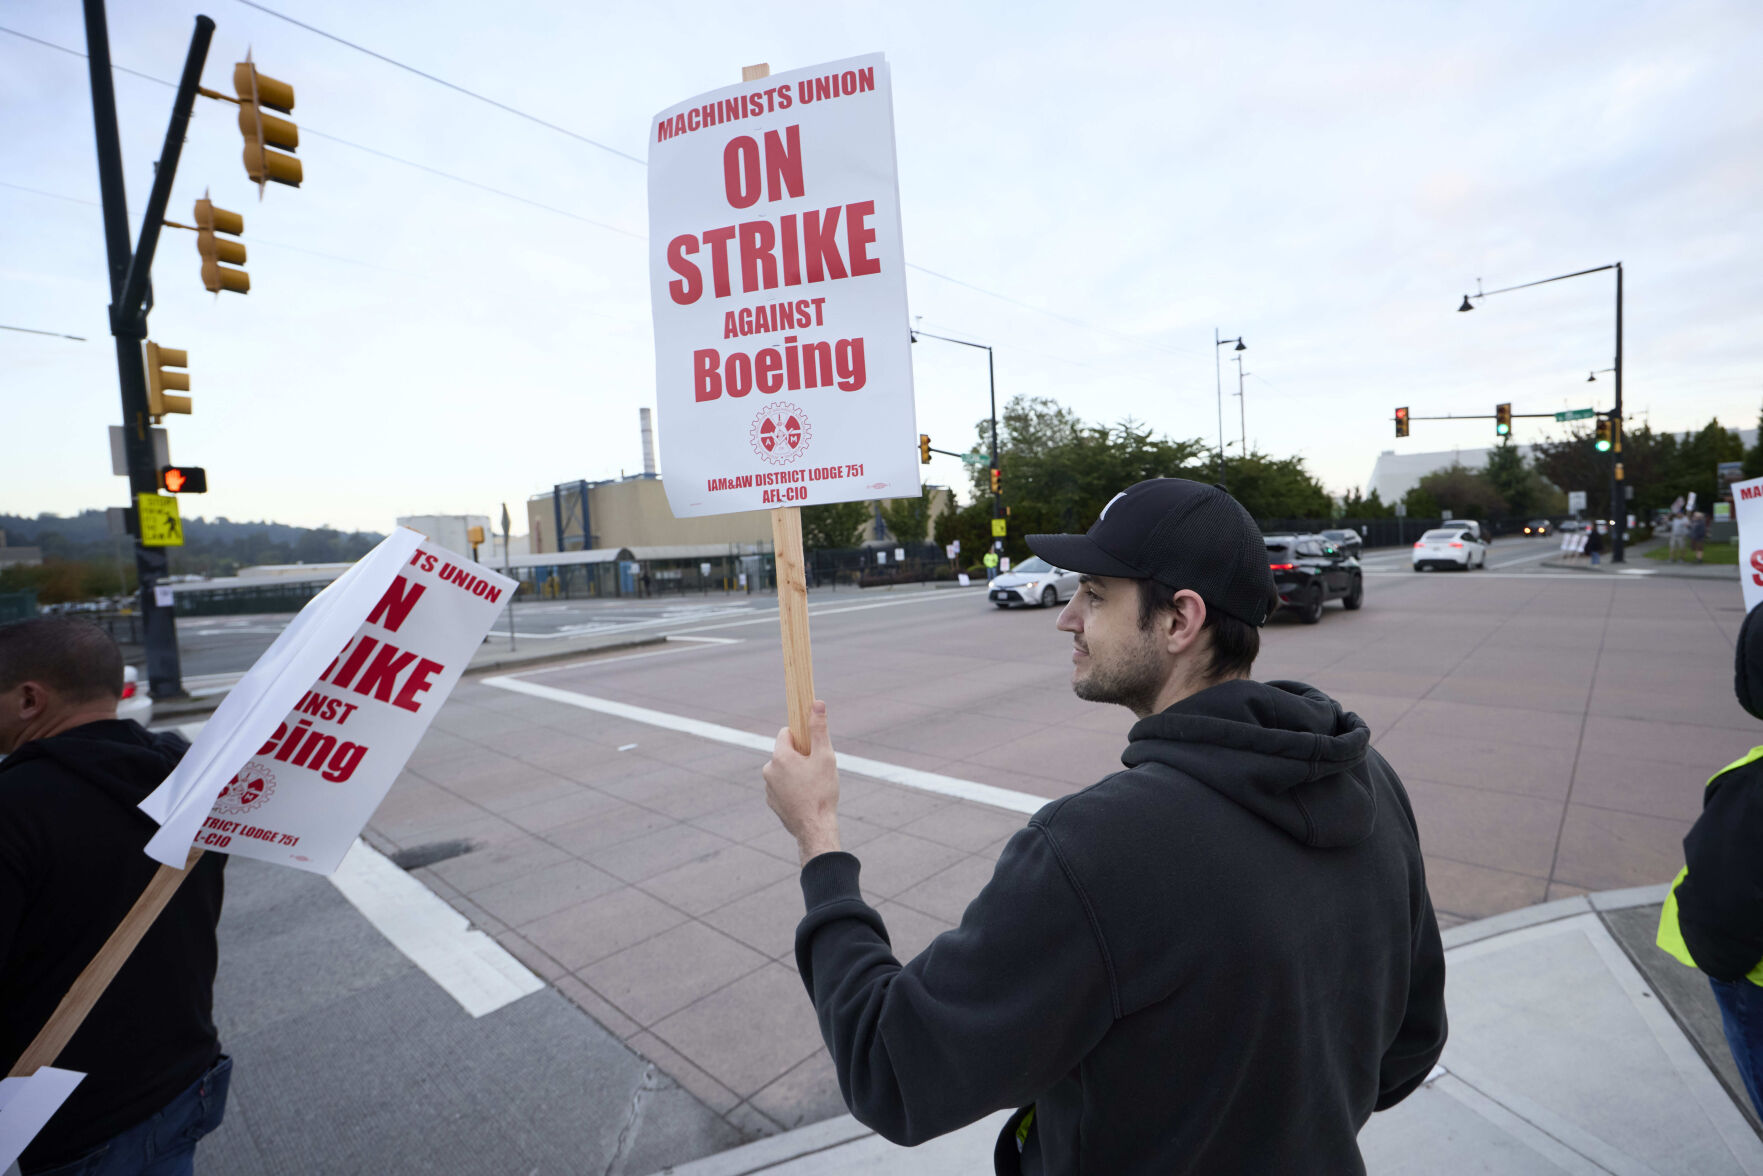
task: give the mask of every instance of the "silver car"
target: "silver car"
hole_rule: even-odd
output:
[[[1056,605],[1072,596],[1078,589],[1080,574],[1053,567],[1038,556],[1026,560],[994,578],[988,586],[988,598],[999,608],[1007,608],[1014,604],[1030,604],[1044,607]]]

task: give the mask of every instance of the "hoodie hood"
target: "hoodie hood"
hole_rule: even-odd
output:
[[[1133,725],[1122,760],[1129,768],[1152,762],[1164,764],[1206,785],[1307,846],[1330,848],[1356,845],[1370,836],[1375,826],[1376,803],[1367,760],[1371,735],[1364,721],[1312,686],[1287,681],[1259,682],[1244,679],[1213,686]]]
[[[189,742],[176,732],[150,732],[132,720],[103,720],[76,727],[51,737],[26,743],[0,762],[0,774],[35,760],[49,760],[70,774],[88,781],[112,798],[132,809],[167,777],[189,747]]]

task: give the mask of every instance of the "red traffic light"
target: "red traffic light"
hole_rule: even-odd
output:
[[[1405,407],[1396,407],[1395,412],[1395,436],[1400,438],[1409,436],[1410,421],[1409,416],[1409,409]]]
[[[186,493],[207,493],[206,471],[201,467],[166,466],[161,469],[161,483],[164,489],[173,494]]]

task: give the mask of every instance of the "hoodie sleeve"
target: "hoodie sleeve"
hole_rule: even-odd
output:
[[[1385,1051],[1380,1068],[1380,1091],[1374,1110],[1383,1111],[1399,1103],[1424,1081],[1441,1056],[1448,1035],[1444,997],[1445,960],[1439,932],[1429,897],[1422,892],[1422,917],[1416,929],[1410,973],[1408,1005],[1394,1043]]]
[[[1684,840],[1687,876],[1677,889],[1680,928],[1691,956],[1705,973],[1724,982],[1742,979],[1763,961],[1763,856],[1757,849],[1763,842],[1763,763],[1753,763],[1724,774],[1710,788],[1704,810]]]
[[[835,1067],[844,1099],[855,1117],[894,1143],[911,1146],[966,1125],[997,1109],[1026,1105],[1076,1065],[1112,1025],[1115,999],[1106,957],[1080,892],[1069,878],[1044,829],[1032,824],[1013,836],[998,861],[994,876],[967,909],[960,923],[903,966],[894,956],[881,918],[859,895],[859,860],[846,852],[820,854],[804,866],[801,878],[808,909],[795,937],[797,961]]]

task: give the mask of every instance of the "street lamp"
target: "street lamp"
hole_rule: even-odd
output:
[[[1228,343],[1234,343],[1236,352],[1246,351],[1246,345],[1240,336],[1233,339],[1222,338],[1219,329],[1215,327],[1215,380],[1217,388],[1217,404],[1219,437],[1218,456],[1218,480],[1221,487],[1226,485],[1224,462],[1224,439],[1223,430],[1221,362],[1218,349]]]
[[[1235,354],[1232,359],[1238,367],[1238,390],[1236,395],[1239,400],[1240,434],[1241,439],[1240,452],[1245,460],[1248,453],[1246,442],[1246,402],[1244,398],[1244,379],[1247,374],[1243,368],[1243,357],[1239,354]]]
[[[989,345],[939,335],[916,328],[909,328],[911,342],[916,343],[921,336],[970,347],[985,350],[988,356],[988,378],[990,390],[990,414],[991,470],[999,470],[998,431],[995,389],[995,367],[993,357],[993,348]],[[1000,492],[995,488],[992,494],[993,518],[1002,517]]]
[[[1611,455],[1610,493],[1611,513],[1615,524],[1612,536],[1612,562],[1625,562],[1624,523],[1626,519],[1626,504],[1620,492],[1622,470],[1620,444],[1622,419],[1623,267],[1621,261],[1553,277],[1484,292],[1478,278],[1476,295],[1465,295],[1457,311],[1464,312],[1476,309],[1471,299],[1479,300],[1487,296],[1611,270],[1615,270],[1615,351],[1613,367],[1606,370],[1614,374],[1613,410],[1608,414],[1613,429],[1613,443]]]
[[[1613,372],[1617,369],[1612,368],[1610,369],[1598,369],[1589,373],[1587,382],[1596,382],[1596,375]]]

